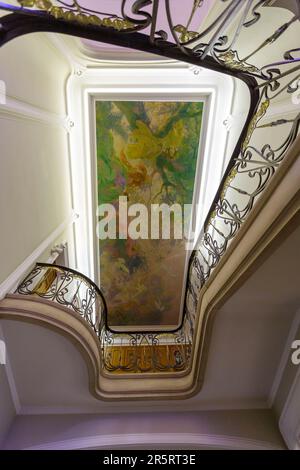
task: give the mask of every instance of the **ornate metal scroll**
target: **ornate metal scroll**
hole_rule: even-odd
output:
[[[202,287],[208,279],[226,251],[228,246],[249,214],[255,203],[267,186],[272,177],[286,156],[299,131],[300,117],[300,67],[299,48],[284,51],[280,39],[284,37],[284,33],[293,25],[295,33],[295,42],[299,36],[299,8],[289,21],[278,27],[274,33],[257,46],[254,42],[253,49],[245,58],[239,61],[237,51],[222,49],[222,45],[214,46],[211,51],[216,60],[226,62],[227,67],[236,68],[242,70],[256,79],[255,89],[259,91],[259,100],[255,111],[247,127],[247,131],[239,147],[238,152],[229,165],[209,214],[199,242],[190,260],[189,277],[190,282],[187,291],[187,307],[195,315],[197,303],[191,304],[188,299],[199,299],[199,293]],[[265,48],[274,43],[279,54],[276,60],[265,65],[256,65],[254,61],[256,56]],[[267,2],[258,2],[252,12],[254,20],[244,20],[243,27],[247,28],[261,20],[261,7],[266,6]],[[289,119],[276,119],[277,103],[283,100],[290,103]],[[246,62],[251,58],[253,66]],[[271,52],[274,56],[275,47]],[[238,48],[239,41],[235,40]]]
[[[187,325],[177,333],[112,333],[107,326],[107,309],[104,297],[100,289],[91,281],[81,274],[68,268],[50,264],[38,263],[25,279],[19,285],[16,292],[23,295],[37,296],[67,308],[81,316],[92,328],[99,338],[102,356],[102,367],[109,372],[121,373],[132,372],[136,373],[157,372],[181,372],[187,368],[191,354],[191,335]]]
[[[24,294],[33,294],[69,307],[84,317],[99,336],[102,354],[102,366],[108,373],[184,372],[191,364],[193,338],[197,323],[197,308],[201,289],[208,280],[253,207],[286,156],[299,131],[300,56],[299,33],[300,1],[296,1],[292,11],[284,10],[286,18],[282,24],[279,17],[277,27],[260,39],[268,24],[268,16],[272,9],[270,0],[215,0],[219,10],[216,16],[201,15],[207,0],[192,0],[186,2],[187,18],[179,23],[175,22],[176,4],[170,0],[121,0],[113,4],[119,6],[114,12],[93,11],[87,8],[84,0],[19,0],[20,7],[16,7],[0,2],[0,9],[13,12],[0,20],[0,45],[18,36],[31,31],[49,31],[65,33],[120,45],[154,53],[232,75],[246,82],[251,94],[251,106],[248,118],[205,223],[201,237],[190,259],[183,324],[178,331],[171,333],[113,333],[106,325],[106,311],[100,291],[69,270],[44,272],[46,268],[39,265],[19,287],[18,292]],[[284,119],[276,114],[276,103],[288,98],[296,103],[288,117]],[[294,43],[286,50],[283,46],[286,36],[293,31]]]
[[[38,263],[30,273],[18,287],[16,292],[23,295],[31,295],[38,296],[48,301],[55,302],[61,306],[66,307],[81,315],[98,335],[100,335],[100,327],[103,320],[106,316],[107,309],[105,299],[99,288],[90,280],[81,274],[71,269],[49,264]]]

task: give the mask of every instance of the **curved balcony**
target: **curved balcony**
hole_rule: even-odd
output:
[[[18,287],[16,293],[23,295],[37,296],[48,301],[54,302],[61,306],[66,307],[80,315],[84,319],[97,335],[101,349],[102,367],[110,373],[183,372],[189,367],[191,355],[192,337],[192,324],[186,320],[181,328],[173,333],[115,333],[110,330],[107,320],[107,308],[104,296],[99,288],[83,274],[68,268],[50,264],[38,263],[30,273]]]
[[[112,333],[106,329],[105,320],[106,310],[105,301],[99,289],[84,276],[69,269],[47,264],[38,264],[20,285],[15,294],[10,294],[0,302],[0,317],[38,323],[61,333],[74,343],[82,353],[88,367],[91,393],[97,398],[103,400],[173,398],[188,398],[198,393],[203,383],[211,329],[214,321],[214,313],[229,295],[236,290],[236,286],[260,261],[260,256],[300,214],[300,203],[299,180],[300,161],[299,154],[300,136],[298,136],[276,173],[236,235],[220,261],[200,290],[194,306],[197,316],[191,317],[185,316],[185,325],[187,329],[187,343],[178,343],[173,335],[155,333],[159,339],[169,339],[162,345],[169,362],[166,367],[159,343],[150,336],[151,356],[144,338],[148,339],[150,334],[134,333]],[[183,367],[174,361],[172,343],[181,352],[187,350],[186,361]],[[188,301],[192,301],[191,295]]]
[[[233,260],[225,271],[224,266],[230,254],[230,247],[235,249],[258,212],[259,201],[265,193],[270,198],[270,191],[276,192],[276,175],[280,174],[298,134],[300,121],[299,104],[299,21],[300,10],[291,11],[289,18],[261,41],[256,41],[255,28],[263,30],[268,21],[269,1],[247,2],[221,2],[223,10],[217,19],[197,32],[188,30],[188,26],[172,25],[169,2],[167,2],[168,25],[173,41],[167,41],[168,34],[157,26],[157,15],[145,15],[146,20],[141,19],[134,24],[134,18],[121,18],[124,28],[106,21],[79,15],[70,22],[61,1],[59,5],[60,18],[50,13],[0,5],[2,9],[15,12],[1,19],[2,26],[1,45],[15,37],[32,31],[45,31],[60,32],[151,52],[231,75],[244,81],[248,86],[251,98],[249,114],[206,220],[200,239],[190,258],[183,325],[176,333],[115,333],[110,330],[107,323],[107,312],[105,300],[99,288],[81,274],[69,269],[45,264],[38,264],[17,289],[18,294],[36,296],[63,306],[77,313],[86,321],[97,336],[101,353],[101,368],[106,372],[115,376],[121,374],[174,373],[180,378],[194,367],[195,376],[199,373],[195,364],[195,357],[202,360],[204,345],[207,340],[208,321],[217,303],[215,292],[203,300],[213,282],[222,270],[226,273],[227,279],[218,284],[218,290],[224,287],[224,296],[233,272]],[[285,47],[283,38],[290,29],[294,31],[294,44]],[[289,100],[291,105],[285,118],[281,116],[279,104]],[[151,35],[139,33],[151,25]],[[243,253],[241,260],[235,260],[236,265],[249,255],[249,251]],[[251,238],[257,240],[265,234],[260,233]],[[194,381],[188,385],[190,391],[195,388]],[[143,17],[141,4],[138,14]],[[158,2],[151,2],[155,8]]]

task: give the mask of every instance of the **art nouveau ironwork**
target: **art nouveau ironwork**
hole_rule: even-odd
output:
[[[38,263],[30,273],[18,287],[17,292],[22,295],[34,295],[68,308],[82,316],[98,335],[102,321],[106,316],[107,309],[104,297],[98,287],[91,281],[83,275],[76,272],[68,268],[55,265]]]
[[[91,281],[83,275],[71,269],[50,264],[38,263],[18,287],[16,292],[21,295],[37,296],[47,301],[55,302],[60,306],[65,307],[78,314],[89,324],[98,337],[102,355],[102,367],[108,372],[137,372],[141,373],[150,372],[179,372],[185,370],[188,366],[191,353],[191,332],[187,328],[177,333],[115,333],[110,330],[107,324],[107,309],[105,299],[100,289]]]
[[[299,35],[300,1],[294,0],[287,20],[282,25],[279,20],[276,29],[261,39],[274,3],[269,0],[215,0],[216,14],[200,16],[200,22],[195,25],[194,20],[206,4],[205,0],[193,0],[189,3],[190,11],[185,24],[174,22],[176,2],[153,0],[120,1],[115,12],[92,11],[87,7],[88,1],[20,0],[18,7],[0,2],[0,9],[12,12],[1,19],[0,46],[20,35],[35,31],[50,31],[73,35],[132,48],[183,61],[231,75],[244,81],[249,88],[251,99],[248,117],[207,218],[199,241],[190,259],[183,325],[176,333],[112,333],[106,326],[102,316],[89,322],[99,336],[103,353],[103,367],[110,372],[142,372],[186,370],[190,366],[194,333],[197,325],[197,305],[201,289],[208,280],[256,202],[286,156],[299,131],[300,116],[299,107],[295,106],[287,119],[276,118],[277,102],[289,98],[299,104],[300,78]],[[294,31],[294,44],[287,49],[283,48],[287,31]],[[162,361],[161,345],[168,346],[168,352]],[[127,347],[126,357],[121,352],[123,346]],[[26,286],[20,289],[25,294]]]

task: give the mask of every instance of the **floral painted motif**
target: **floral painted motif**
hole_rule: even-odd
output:
[[[97,101],[96,106],[98,199],[99,204],[108,203],[113,204],[118,214],[118,200],[120,196],[127,196],[128,204],[139,203],[145,205],[149,211],[152,204],[191,204],[193,199],[194,185],[203,108],[203,102]],[[110,325],[141,325],[177,325],[180,318],[180,308],[186,258],[185,241],[173,237],[169,240],[119,239],[100,240],[100,280],[108,303],[108,319]]]

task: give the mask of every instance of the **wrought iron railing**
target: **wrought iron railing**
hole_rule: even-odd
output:
[[[186,10],[191,6],[186,24],[177,24],[174,19],[177,2],[153,0],[121,0],[112,4],[119,6],[114,12],[90,11],[83,0],[64,2],[57,0],[19,0],[22,8],[0,3],[0,9],[14,12],[1,19],[0,46],[16,37],[33,31],[50,31],[78,36],[149,52],[228,74],[244,81],[249,88],[251,99],[248,117],[207,218],[201,237],[190,259],[183,322],[180,329],[173,333],[112,333],[106,325],[102,314],[88,321],[100,337],[103,365],[108,372],[150,372],[183,371],[188,369],[191,363],[193,338],[197,323],[197,308],[201,289],[208,280],[247,217],[254,205],[285,158],[299,131],[300,52],[299,33],[300,1],[289,2],[291,10],[279,10],[285,13],[287,19],[280,24],[280,14],[276,18],[274,31],[268,33],[269,15],[274,3],[269,0],[220,0],[216,2],[220,7],[217,16],[201,16],[201,10],[208,3],[204,0],[192,0],[186,2]],[[278,103],[289,99],[297,104],[289,110],[288,119],[277,114]],[[77,300],[66,305],[75,310]],[[287,31],[290,44],[284,48]],[[192,26],[200,11],[199,24]],[[83,315],[85,304],[80,304],[84,308],[77,311]],[[24,286],[21,293],[27,293],[28,287]],[[265,32],[263,40],[256,40]],[[291,31],[294,39],[291,45]]]
[[[191,333],[186,328],[175,333],[115,333],[110,330],[107,324],[107,308],[104,296],[99,288],[90,280],[80,273],[68,268],[51,264],[37,263],[35,267],[19,285],[16,292],[23,295],[37,296],[45,300],[56,303],[60,306],[66,307],[80,315],[90,326],[99,338],[103,368],[109,372],[138,372],[142,373],[149,372],[179,372],[185,370],[188,366],[191,353]]]
[[[226,36],[209,45],[210,51],[215,60],[234,70],[244,71],[249,77],[255,78],[256,83],[251,89],[259,93],[256,108],[247,125],[246,133],[238,145],[224,176],[205,223],[201,237],[190,259],[189,274],[189,281],[186,298],[186,309],[193,318],[196,313],[200,290],[207,281],[225,253],[229,245],[246,219],[257,200],[267,187],[269,182],[287,155],[290,147],[296,138],[299,131],[300,117],[300,65],[299,48],[300,28],[299,22],[300,14],[300,2],[294,3],[297,9],[288,21],[278,27],[271,35],[266,37],[261,43],[257,44],[254,37],[248,47],[247,55],[239,60],[239,44],[242,44],[243,29],[248,29],[260,21],[262,28],[265,23],[261,21],[262,7],[271,2],[258,1],[251,12],[252,18],[244,17],[232,34],[232,41]],[[294,47],[287,50],[284,47],[284,33],[294,24]],[[281,104],[288,100],[290,104],[287,119],[277,114]],[[268,47],[264,57],[277,53],[277,60],[269,63],[262,62],[262,52]],[[203,45],[200,51],[201,57],[205,54],[207,45]],[[248,5],[249,12],[251,2],[242,2]],[[265,12],[265,21],[267,21],[267,12]],[[273,49],[269,47],[274,44]]]
[[[33,295],[58,304],[68,308],[77,313],[89,324],[98,336],[104,319],[106,316],[107,308],[105,299],[99,288],[90,280],[83,275],[69,268],[59,266],[45,263],[37,263],[35,267],[19,285],[16,292],[23,295]]]

